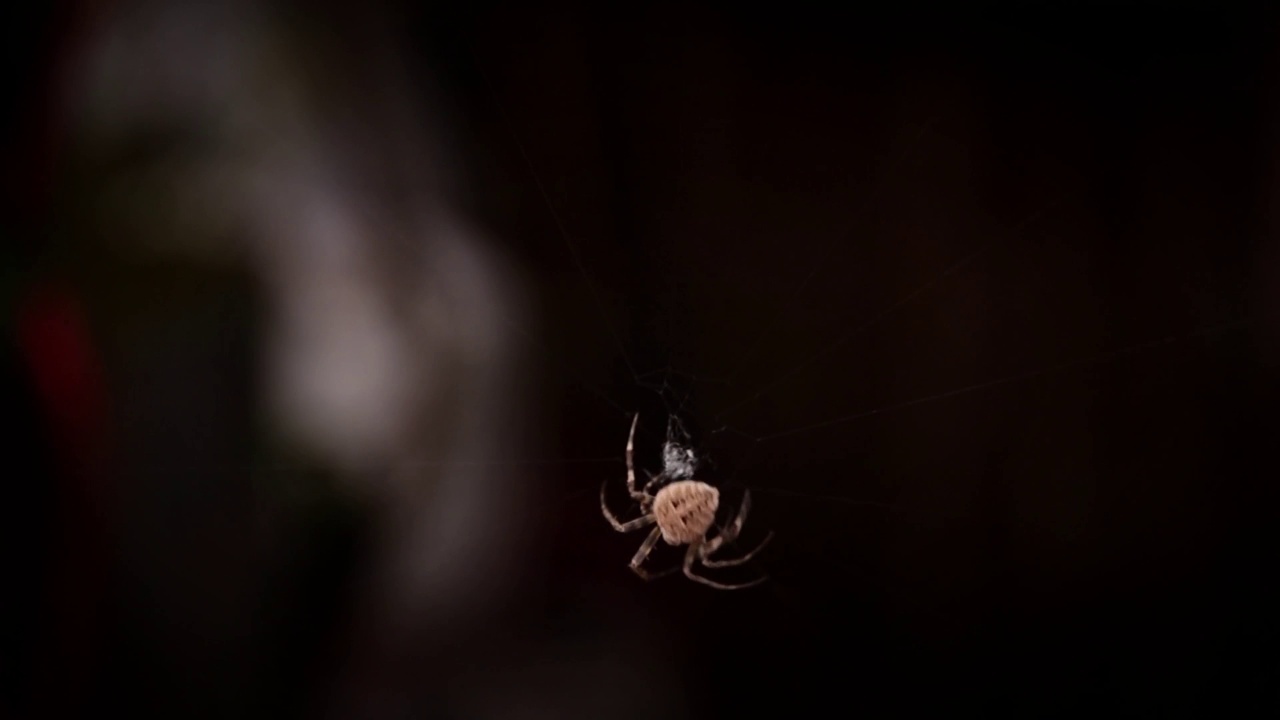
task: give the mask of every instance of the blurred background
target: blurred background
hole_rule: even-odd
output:
[[[5,480],[2,715],[18,719],[126,713],[171,717],[736,718],[766,702],[790,715],[902,716],[928,710],[1255,713],[1280,709],[1277,602],[1277,381],[1280,377],[1280,13],[1269,3],[1166,7],[1155,3],[899,5],[854,9],[703,2],[612,8],[561,2],[64,1],[13,11],[7,21],[3,296]],[[626,568],[643,535],[616,535],[599,516],[600,483],[623,514],[626,429],[638,411],[637,465],[656,473],[670,417],[679,418],[730,514],[748,489],[754,504],[739,551],[775,531],[769,551],[725,580],[770,576],[757,590],[720,593],[677,576],[646,584]],[[652,567],[677,564],[679,551],[660,546]]]

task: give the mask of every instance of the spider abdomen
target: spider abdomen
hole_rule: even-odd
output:
[[[693,480],[680,480],[665,486],[658,491],[654,499],[652,512],[665,542],[671,545],[689,544],[702,539],[713,525],[719,500],[719,493],[716,488],[704,482]]]

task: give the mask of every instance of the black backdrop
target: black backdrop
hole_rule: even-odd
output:
[[[531,275],[547,325],[540,362],[549,398],[539,417],[559,439],[544,455],[561,458],[619,456],[631,410],[642,412],[641,463],[653,470],[667,412],[678,408],[731,495],[753,489],[753,533],[778,533],[762,564],[773,580],[759,591],[721,595],[676,579],[643,585],[624,566],[640,538],[611,535],[599,519],[594,490],[622,468],[552,463],[542,480],[561,501],[536,512],[554,561],[526,602],[529,618],[551,632],[591,632],[574,614],[585,582],[621,586],[670,643],[698,716],[735,717],[764,705],[789,714],[905,712],[928,708],[1214,711],[1277,706],[1275,535],[1276,264],[1276,16],[1241,3],[1193,11],[1137,3],[1010,10],[992,4],[941,13],[926,5],[838,12],[799,2],[752,9],[703,3],[598,9],[536,3],[484,3],[409,12],[423,64],[455,104],[472,210]],[[299,658],[342,622],[310,606],[285,609],[300,629],[272,651]],[[347,568],[346,539],[317,552],[329,574],[308,602],[327,609]],[[110,681],[164,693],[164,676],[112,676]]]
[[[487,217],[512,218],[504,229],[556,281],[580,288],[550,314],[565,319],[568,367],[590,352],[612,362],[607,396],[649,418],[651,469],[666,412],[683,401],[724,478],[755,489],[755,523],[777,530],[769,590],[728,597],[690,588],[656,590],[647,600],[687,651],[700,714],[727,718],[764,704],[798,713],[968,706],[1027,711],[1275,706],[1274,620],[1268,617],[1274,514],[1271,327],[1276,27],[1273,14],[1236,5],[1190,11],[1152,5],[1009,8],[983,4],[944,12],[925,6],[833,12],[805,3],[753,8],[653,4],[625,12],[520,6],[478,11],[446,47],[492,177],[480,184],[512,188]],[[562,532],[564,587],[585,572],[619,574],[637,539],[602,538],[588,497]],[[626,419],[569,381],[563,452],[616,447]],[[903,403],[1005,378],[1011,382],[895,410]],[[860,413],[848,422],[755,443],[753,439]],[[554,216],[564,225],[589,279],[573,265]],[[892,509],[856,503],[910,498]],[[623,360],[606,325],[622,334]],[[565,484],[592,483],[596,469]]]

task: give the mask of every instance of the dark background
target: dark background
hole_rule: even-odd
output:
[[[538,478],[550,503],[529,511],[547,563],[527,578],[509,626],[542,635],[591,636],[581,588],[603,584],[625,594],[674,665],[691,715],[733,718],[768,704],[776,712],[901,714],[932,709],[1212,712],[1275,709],[1280,702],[1275,583],[1277,321],[1277,13],[1265,5],[1047,4],[1031,11],[983,3],[945,12],[921,3],[838,13],[805,2],[746,9],[727,3],[648,4],[609,11],[547,2],[416,7],[401,16],[422,68],[455,109],[450,141],[466,161],[467,206],[529,275],[543,323],[529,380],[544,390],[536,421],[552,431]],[[69,538],[112,508],[109,500],[68,511],[72,470],[60,469],[57,432],[22,436],[49,425],[19,322],[10,321],[11,457],[6,586],[6,681],[17,716],[42,716],[32,688],[80,688],[93,710],[159,708],[166,693],[217,714],[218,669],[134,648],[127,601],[105,602],[81,648],[35,662],[76,614],[47,598],[88,597],[111,576],[110,561],[86,561]],[[772,577],[760,590],[721,594],[674,577],[646,586],[625,568],[641,536],[615,537],[600,520],[594,494],[602,478],[622,479],[621,451],[632,411],[642,412],[637,463],[655,471],[668,412],[679,411],[731,500],[752,489],[748,541],[777,532],[757,568]],[[294,581],[257,587],[273,629],[248,642],[260,663],[241,706],[287,714],[315,713],[343,664],[314,659],[351,621],[345,610],[367,522],[355,513],[317,528]],[[6,122],[12,148],[30,148],[41,133],[39,73],[67,33],[65,21],[26,18],[6,72],[20,121]],[[480,637],[441,667],[436,653],[364,666],[363,672],[428,695],[462,665],[479,674],[506,645]],[[23,194],[10,213],[15,248],[5,295],[15,319],[43,276],[38,203]],[[615,698],[620,718],[647,689],[640,680]],[[43,169],[37,154],[10,175],[31,178]],[[234,359],[253,350],[233,342],[218,347]]]

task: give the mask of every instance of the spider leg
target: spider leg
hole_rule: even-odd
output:
[[[607,482],[601,486],[601,506],[602,512],[605,518],[614,529],[619,532],[630,532],[647,526],[654,523],[655,519],[652,513],[647,513],[640,517],[630,521],[624,522],[620,521],[609,509],[606,502],[605,493],[607,486]]]
[[[642,493],[647,499],[652,499],[653,497],[652,489],[666,479],[666,477],[662,472],[655,476],[650,475],[648,482],[643,486]]]
[[[698,575],[694,571],[694,565],[702,553],[702,542],[695,542],[690,545],[685,557],[683,565],[683,571],[686,577],[692,580],[716,589],[726,590],[741,589],[761,584],[767,580],[767,576],[763,576],[755,580],[746,583],[732,584],[720,583]]]
[[[744,494],[737,517],[726,527],[720,529],[720,533],[715,537],[705,542],[706,549],[700,552],[704,559],[718,550],[724,544],[731,543],[738,537],[745,522],[750,508],[750,494],[748,489]]]
[[[641,565],[647,558],[654,548],[661,536],[661,529],[655,527],[642,544],[630,562],[630,569],[646,581],[651,581],[671,574],[680,568],[676,567],[664,571],[652,572],[644,569]]]
[[[708,568],[721,568],[741,565],[749,561],[767,545],[773,537],[774,533],[770,532],[763,541],[752,550],[741,557],[722,560],[713,560],[708,556],[724,545],[715,541],[721,540],[723,536],[716,538],[704,545],[704,550],[701,554],[701,563]]]
[[[627,480],[627,486],[629,494],[636,500],[642,500],[648,497],[646,494],[636,489],[636,481],[633,461],[634,437],[638,422],[638,413],[636,413],[631,427],[626,448]]]

